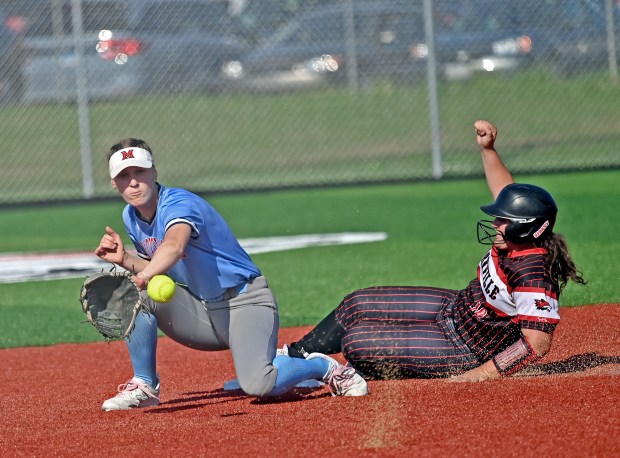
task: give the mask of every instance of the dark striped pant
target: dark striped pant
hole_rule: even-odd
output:
[[[346,331],[342,344],[343,355],[355,368],[368,377],[381,378],[415,378],[442,377],[468,370],[480,364],[464,344],[447,336],[438,323],[441,316],[440,311],[455,298],[458,292],[453,290],[424,287],[409,287],[386,286],[361,289],[347,295],[336,309],[336,318]]]

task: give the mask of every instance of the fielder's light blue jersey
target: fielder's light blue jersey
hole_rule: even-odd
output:
[[[218,300],[228,288],[234,288],[262,274],[239,243],[226,222],[213,207],[200,197],[186,190],[177,188],[166,188],[160,184],[158,205],[153,221],[149,223],[139,218],[135,208],[129,205],[123,210],[123,219],[127,232],[140,256],[150,260],[157,248],[163,241],[166,230],[176,223],[189,224],[192,229],[192,234],[182,258],[167,273],[176,281],[187,286],[191,292],[206,301]]]

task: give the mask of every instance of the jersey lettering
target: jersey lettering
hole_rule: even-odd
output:
[[[500,276],[497,270],[498,266],[495,265],[494,259],[491,255],[491,250],[481,260],[479,266],[479,280],[482,287],[482,291],[486,301],[486,304],[498,313],[505,316],[516,316],[516,306],[512,299],[507,286]]]
[[[488,314],[488,310],[483,305],[480,301],[478,301],[471,307],[470,307],[474,315],[479,319],[484,319]]]
[[[148,256],[152,257],[158,247],[163,241],[158,239],[154,237],[149,237],[140,242],[140,244]]]
[[[485,295],[489,298],[493,300],[497,299],[497,294],[499,293],[499,289],[494,282],[491,273],[489,265],[490,263],[490,252],[485,255],[481,261],[480,266],[481,277],[480,280],[485,292]]]
[[[545,230],[549,225],[549,221],[545,221],[545,223],[533,234],[534,238],[539,238]]]

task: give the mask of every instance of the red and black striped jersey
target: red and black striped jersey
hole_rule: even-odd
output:
[[[558,282],[553,280],[549,266],[547,250],[539,248],[518,251],[501,251],[493,246],[479,263],[477,277],[463,290],[456,296],[451,313],[455,330],[475,355],[483,361],[496,354],[521,337],[521,329],[526,328],[552,333],[560,319],[558,311],[559,287]]]

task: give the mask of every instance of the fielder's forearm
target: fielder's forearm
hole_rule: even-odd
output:
[[[130,254],[125,251],[123,255],[123,260],[119,266],[131,272],[136,273],[142,271],[149,263],[148,261],[139,257],[135,255]]]
[[[172,243],[165,240],[157,249],[150,262],[147,263],[141,271],[147,276],[147,281],[154,276],[159,274],[163,274],[169,271],[180,259],[184,252],[180,247],[173,243]]]
[[[192,233],[192,227],[188,224],[180,223],[172,226],[167,231],[163,241],[158,247],[149,263],[142,270],[142,274],[146,276],[147,281],[154,276],[159,274],[163,274],[169,271],[179,260],[184,255],[185,249]]]

